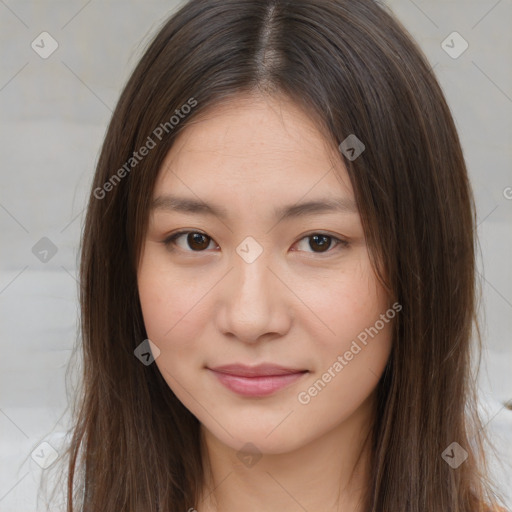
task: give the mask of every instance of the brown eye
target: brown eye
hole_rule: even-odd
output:
[[[200,232],[188,231],[182,231],[169,236],[163,243],[167,246],[179,246],[183,251],[194,252],[201,252],[208,248],[212,239],[206,235]],[[180,240],[185,240],[180,243],[177,242]]]
[[[330,252],[332,247],[340,246],[338,248],[348,247],[349,243],[344,240],[327,234],[319,233],[315,233],[304,237],[298,242],[299,250],[306,252],[312,252],[318,254]]]
[[[183,252],[204,252],[210,245],[210,243],[214,242],[212,238],[203,233],[194,231],[180,231],[170,236],[163,241],[164,245],[172,249],[177,245]],[[343,248],[349,246],[349,242],[334,236],[322,233],[314,233],[314,234],[306,236],[299,240],[298,245],[303,244],[301,251],[319,254],[330,252],[333,247]],[[308,240],[307,244],[304,242]]]
[[[209,239],[206,235],[199,233],[192,232],[188,234],[186,239],[189,246],[193,249],[202,250],[207,248],[209,244]]]
[[[313,250],[317,248],[321,249],[317,252],[324,252],[330,247],[331,243],[331,237],[330,237],[326,235],[319,234],[321,235],[314,235],[310,237],[309,236],[310,240],[309,245]]]

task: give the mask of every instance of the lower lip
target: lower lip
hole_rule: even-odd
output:
[[[306,372],[281,375],[254,377],[244,377],[218,372],[211,370],[218,379],[225,387],[238,394],[249,397],[261,397],[270,395],[288,386],[302,377]]]

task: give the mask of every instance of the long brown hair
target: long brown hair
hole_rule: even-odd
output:
[[[149,45],[125,87],[114,112],[97,165],[83,233],[80,282],[83,373],[69,454],[67,512],[185,511],[196,505],[204,482],[199,423],[170,390],[155,364],[143,365],[134,355],[134,350],[146,337],[137,290],[137,269],[148,218],[148,209],[157,173],[177,134],[213,106],[240,93],[281,94],[289,97],[315,119],[328,141],[337,145],[352,133],[366,145],[364,153],[353,161],[340,153],[350,176],[374,268],[381,281],[404,308],[396,321],[392,352],[379,386],[372,443],[372,468],[364,512],[478,512],[495,505],[492,488],[485,476],[484,433],[476,408],[476,384],[471,363],[481,344],[477,320],[478,290],[475,274],[475,207],[459,138],[448,106],[426,58],[403,26],[384,8],[372,0],[192,0],[181,7],[161,28]],[[441,454],[455,441],[469,456],[457,469],[448,464]],[[152,148],[140,159],[133,154],[144,146]]]

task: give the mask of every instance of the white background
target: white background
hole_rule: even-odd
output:
[[[57,449],[67,426],[65,372],[77,334],[77,254],[85,201],[107,124],[122,87],[153,33],[177,4],[171,1],[44,1],[0,0],[0,140],[1,148],[0,227],[1,231],[0,270],[0,512],[45,510],[35,501],[42,470],[31,456],[33,451],[46,461],[50,448],[39,445],[46,440]],[[505,198],[507,187],[512,187],[512,31],[512,0],[445,1],[391,0],[386,2],[424,50],[447,97],[458,128],[477,202],[482,259],[478,262],[483,284],[482,324],[485,349],[480,382],[483,412],[488,421],[486,428],[496,442],[501,463],[494,461],[497,482],[512,502],[512,431],[512,413],[503,404],[512,399],[512,270],[512,199]],[[45,30],[58,42],[58,48],[48,59],[42,59],[30,45]],[[455,30],[468,42],[468,49],[456,59],[445,53],[441,43]],[[42,237],[49,237],[58,252],[45,264],[32,253],[32,248]]]

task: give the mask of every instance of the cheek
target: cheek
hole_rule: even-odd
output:
[[[138,285],[139,295],[144,322],[148,337],[156,342],[160,341],[164,336],[165,332],[169,330],[173,324],[173,314],[169,307],[172,302],[174,292],[169,289],[162,280],[158,280],[153,272],[144,267],[138,278]]]
[[[396,319],[395,313],[386,301],[386,297],[367,289],[367,293],[356,296],[339,296],[341,303],[331,318],[331,324],[336,334],[315,338],[315,352],[314,371],[309,379],[301,388],[296,398],[301,408],[308,413],[304,419],[304,428],[317,428],[318,419],[322,418],[327,428],[345,420],[366,400],[376,387],[389,358],[392,347],[393,323]]]
[[[350,269],[330,276],[329,280],[324,281],[322,285],[318,285],[304,289],[304,294],[318,326],[316,330],[325,334],[316,338],[315,344],[320,346],[328,353],[341,350],[348,350],[352,340],[379,321],[381,314],[385,314],[389,307],[389,300],[385,291],[376,278],[369,262],[359,262]],[[387,322],[384,327],[379,324],[379,331],[389,330]]]
[[[183,280],[179,280],[160,264],[158,258],[152,257],[151,251],[147,251],[139,270],[138,277],[138,289],[142,312],[147,334],[149,338],[158,345],[161,350],[168,340],[173,338],[177,330],[187,323],[187,315],[193,307],[194,297],[193,288],[190,284],[185,286]]]
[[[375,388],[389,358],[392,345],[393,322],[396,315],[389,302],[389,298],[373,272],[369,262],[362,262],[351,272],[340,274],[335,282],[331,282],[322,301],[319,296],[315,297],[319,317],[323,318],[330,331],[329,335],[319,336],[315,341],[317,359],[314,373],[297,398],[309,413],[307,421],[312,429],[315,423],[314,418],[324,418],[329,424],[341,421],[357,409]],[[334,409],[331,404],[340,404]]]
[[[155,362],[160,372],[169,386],[181,400],[186,400],[186,396],[181,397],[179,383],[186,381],[187,374],[183,374],[184,369],[190,366],[188,360],[199,350],[196,346],[199,336],[194,335],[193,329],[198,327],[193,323],[191,314],[186,315],[189,308],[186,299],[178,293],[177,288],[144,272],[139,279],[139,293],[144,322],[148,338],[159,348],[160,352]]]

